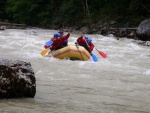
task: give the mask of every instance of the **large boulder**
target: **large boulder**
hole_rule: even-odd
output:
[[[13,98],[30,97],[34,98],[36,91],[36,83],[35,85],[36,80],[35,78],[33,68],[32,70],[31,64],[26,62],[17,60],[18,61],[13,61],[5,59],[1,59],[0,62],[0,98]]]
[[[138,27],[136,32],[137,34],[138,39],[142,40],[143,41],[150,41],[150,19],[149,19],[142,21]]]

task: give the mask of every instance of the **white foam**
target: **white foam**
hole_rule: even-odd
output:
[[[144,72],[144,74],[149,75],[150,75],[150,69],[148,69],[148,70]]]

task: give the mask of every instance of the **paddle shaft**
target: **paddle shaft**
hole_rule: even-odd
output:
[[[91,55],[91,52],[90,47],[85,38],[84,39],[90,52]]]
[[[93,54],[91,52],[90,47],[85,38],[84,39],[87,45],[91,55],[94,62],[97,62],[98,61],[97,57]]]

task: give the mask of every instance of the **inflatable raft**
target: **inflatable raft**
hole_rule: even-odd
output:
[[[70,45],[69,46],[62,48],[58,50],[49,52],[47,56],[49,57],[52,56],[56,58],[63,59],[77,60],[81,60],[86,61],[90,59],[91,57],[90,53],[83,47],[82,46]]]

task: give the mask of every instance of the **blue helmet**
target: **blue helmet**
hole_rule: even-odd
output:
[[[60,34],[59,33],[55,33],[54,36],[55,37],[60,37]]]
[[[88,37],[88,36],[84,36],[84,37],[87,41]]]
[[[92,41],[92,39],[90,38],[88,38],[88,43],[91,43]]]

